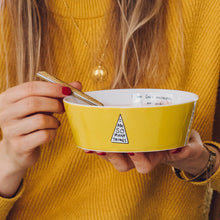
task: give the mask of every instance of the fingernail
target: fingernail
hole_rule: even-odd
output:
[[[101,156],[105,156],[107,154],[104,152],[96,152],[96,154]]]
[[[130,156],[134,156],[136,154],[134,153],[126,153]]]
[[[181,152],[182,150],[182,148],[178,148],[176,149],[171,151],[171,153],[175,154]]]
[[[70,88],[68,87],[62,87],[62,94],[64,95],[68,95],[72,94],[72,92]]]
[[[94,151],[85,151],[85,153],[92,154],[90,153],[94,153]]]

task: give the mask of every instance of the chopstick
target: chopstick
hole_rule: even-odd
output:
[[[42,79],[43,79],[49,82],[56,83],[60,84],[71,89],[72,93],[72,95],[81,100],[91,105],[98,106],[105,106],[102,103],[88,95],[77,89],[61,80],[55,77],[44,71],[41,71],[36,73],[36,75]]]

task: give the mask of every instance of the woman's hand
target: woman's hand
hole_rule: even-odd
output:
[[[11,88],[0,94],[0,126],[3,134],[3,138],[0,142],[0,195],[7,197],[13,196],[17,189],[27,169],[36,163],[40,155],[40,151],[39,146],[52,140],[55,138],[57,130],[61,123],[53,116],[53,113],[63,113],[64,111],[62,100],[65,96],[70,94],[71,90],[66,87],[62,87],[61,85],[44,82],[29,82],[18,86]],[[74,86],[80,89],[81,85],[75,82]]]
[[[118,153],[111,153],[97,152],[96,154],[110,162],[114,165],[117,170],[122,171],[127,171],[131,169],[136,168],[139,173],[148,173],[154,169],[158,164],[167,164],[172,166],[178,169],[180,169],[190,174],[195,176],[199,173],[206,167],[209,157],[209,153],[203,146],[203,144],[199,134],[194,130],[192,130],[190,138],[188,144],[184,147],[172,150],[144,153],[130,153],[124,154]],[[214,170],[215,172],[220,164],[219,159],[219,151],[213,148],[217,154],[217,158]]]

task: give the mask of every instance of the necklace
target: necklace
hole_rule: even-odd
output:
[[[106,79],[108,75],[107,69],[105,68],[103,64],[105,55],[105,51],[107,47],[108,43],[108,40],[106,40],[105,45],[103,51],[104,51],[101,55],[99,59],[97,57],[96,60],[98,61],[98,65],[93,68],[92,71],[91,76],[95,82],[102,81],[106,80]],[[83,42],[90,52],[91,56],[93,55],[92,50],[88,42],[82,33],[73,16],[69,12],[69,16],[75,28],[79,34]],[[64,5],[68,12],[70,11],[70,10],[69,6],[65,0],[63,0]]]

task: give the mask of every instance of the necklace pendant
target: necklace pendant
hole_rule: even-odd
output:
[[[105,67],[101,65],[99,65],[95,67],[92,72],[92,77],[95,82],[104,81],[107,79],[108,72],[107,71]]]

